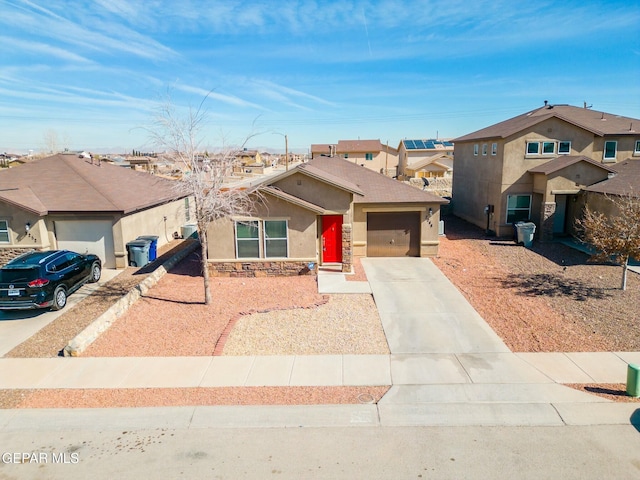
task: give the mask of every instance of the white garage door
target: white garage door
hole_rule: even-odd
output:
[[[55,230],[59,249],[66,249],[81,253],[91,253],[99,256],[106,268],[115,268],[115,257],[112,226],[112,221],[84,220],[75,220],[71,221],[55,221]]]

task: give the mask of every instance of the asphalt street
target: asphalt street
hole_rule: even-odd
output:
[[[30,430],[0,432],[3,459],[0,463],[0,479],[111,479],[115,478],[264,479],[492,479],[631,479],[640,477],[640,434],[633,426],[537,427],[379,427],[303,428],[165,428],[160,426],[146,429],[88,427],[76,430],[40,429],[36,436]],[[24,462],[13,463],[16,454],[26,454]]]

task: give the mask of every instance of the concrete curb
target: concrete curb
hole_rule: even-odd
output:
[[[116,319],[130,308],[140,297],[144,295],[175,265],[198,248],[200,244],[196,241],[186,247],[165,262],[157,268],[139,284],[125,295],[69,342],[63,349],[63,355],[66,357],[77,357],[107,329],[109,328]]]

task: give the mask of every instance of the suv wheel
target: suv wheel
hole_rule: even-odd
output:
[[[53,299],[52,310],[59,310],[65,307],[67,300],[67,296],[66,291],[63,286],[58,286],[54,292]]]
[[[89,281],[89,283],[95,283],[99,281],[101,277],[101,266],[97,263],[99,262],[95,262],[91,267],[91,271]]]

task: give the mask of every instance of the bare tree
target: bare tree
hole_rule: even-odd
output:
[[[609,261],[613,260],[622,265],[623,271],[622,276],[621,289],[626,291],[628,263],[630,258],[640,259],[640,197],[629,194],[622,196],[613,196],[605,195],[606,202],[611,202],[611,210],[609,215],[594,210],[587,205],[584,210],[583,217],[576,220],[576,225],[583,242],[595,248],[598,252],[590,258],[595,261]]]
[[[205,97],[197,108],[189,108],[187,115],[181,116],[177,112],[169,97],[162,105],[155,116],[153,125],[147,129],[151,140],[159,149],[164,151],[182,170],[181,178],[176,182],[176,190],[182,194],[194,196],[195,204],[195,215],[201,254],[201,265],[204,282],[205,303],[209,305],[213,301],[209,285],[209,274],[207,258],[208,246],[208,228],[215,220],[237,216],[249,216],[253,211],[256,197],[249,189],[226,185],[225,180],[233,171],[234,150],[225,148],[211,159],[199,154],[202,140],[201,131],[205,124],[207,115],[204,107]],[[246,138],[242,146],[251,138],[254,134]]]
[[[57,132],[53,129],[48,129],[43,136],[43,141],[45,153],[50,154],[54,154],[58,153],[59,149],[59,141]]]

